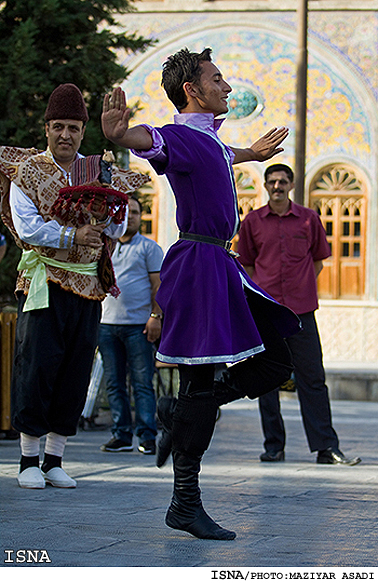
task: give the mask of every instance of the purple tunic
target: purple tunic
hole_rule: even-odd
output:
[[[288,336],[299,331],[298,318],[291,311],[277,303],[250,280],[240,264],[223,248],[207,243],[179,240],[168,251],[161,270],[161,284],[156,298],[164,313],[163,329],[157,358],[163,362],[190,364],[237,362],[264,350],[263,344],[252,315],[247,299],[247,293],[258,294],[261,304],[283,337]],[[230,240],[237,232],[239,224],[237,199],[229,151],[216,136],[186,125],[168,125],[158,129],[164,140],[166,157],[164,161],[149,159],[157,174],[166,174],[176,198],[177,208],[176,218],[179,231]]]

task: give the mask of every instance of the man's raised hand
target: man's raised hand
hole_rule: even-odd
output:
[[[249,149],[253,151],[253,159],[260,162],[268,160],[285,149],[278,146],[287,138],[289,131],[286,127],[278,128],[273,128],[251,145]]]
[[[103,103],[103,108],[101,120],[103,132],[106,138],[115,143],[122,146],[122,139],[125,135],[129,127],[129,121],[131,110],[127,106],[125,92],[119,87],[113,90],[112,95],[106,94]]]
[[[101,120],[103,132],[106,138],[119,146],[126,148],[142,150],[149,150],[152,146],[153,142],[149,131],[140,124],[129,129],[129,121],[131,113],[131,109],[127,107],[125,92],[119,87],[114,89],[111,96],[105,95],[103,106],[103,111]]]

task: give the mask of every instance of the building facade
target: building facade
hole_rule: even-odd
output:
[[[328,382],[333,396],[378,400],[378,115],[378,0],[309,0],[308,5],[308,78],[305,204],[315,209],[322,218],[332,250],[332,257],[327,260],[319,280],[320,307],[317,317],[321,335]],[[126,32],[134,31],[157,40],[156,45],[137,57],[120,54],[120,59],[132,72],[124,86],[130,103],[140,105],[134,122],[161,125],[170,122],[175,112],[160,85],[162,64],[169,55],[183,47],[199,52],[206,47],[212,47],[214,60],[233,89],[229,101],[229,113],[219,135],[223,141],[237,147],[246,146],[272,127],[287,126],[291,132],[285,143],[285,151],[273,160],[294,166],[297,51],[297,2],[293,0],[194,0],[189,3],[179,0],[139,1],[135,3],[138,12],[121,16],[120,21]],[[145,220],[145,235],[155,238],[165,250],[177,237],[174,200],[166,179],[156,175],[148,164],[131,157],[131,166],[150,173],[152,180],[144,194],[149,206]],[[249,210],[267,203],[263,185],[264,164],[250,163],[234,167],[242,219]]]

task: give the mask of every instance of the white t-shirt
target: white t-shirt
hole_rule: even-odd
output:
[[[112,258],[113,265],[116,277],[116,281],[121,293],[117,298],[108,295],[102,303],[102,324],[125,325],[145,324],[149,318],[151,311],[151,285],[148,273],[160,272],[163,256],[163,250],[156,242],[136,233],[131,240],[125,243],[117,242]]]

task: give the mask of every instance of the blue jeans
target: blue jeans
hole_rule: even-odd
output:
[[[130,373],[130,383],[133,389],[135,412],[135,433],[141,443],[147,440],[154,440],[157,433],[155,417],[156,409],[156,400],[152,380],[154,372],[153,346],[143,333],[145,325],[117,325],[101,324],[99,335],[99,349],[103,358],[104,374],[109,404],[114,424],[112,428],[113,436],[127,442],[132,442],[133,428],[130,400],[126,386],[127,371]]]

